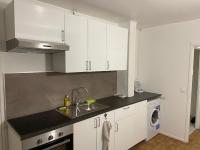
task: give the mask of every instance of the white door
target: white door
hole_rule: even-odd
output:
[[[93,19],[89,19],[88,22],[88,51],[89,69],[91,71],[105,71],[106,69],[106,64],[107,48],[107,44],[106,46],[107,40],[107,27],[106,23],[104,23],[98,20]]]
[[[110,111],[112,112],[108,112],[99,116],[98,115],[99,122],[100,120],[99,124],[100,123],[98,128],[97,129],[97,150],[102,150],[103,139],[102,138],[102,133],[103,125],[104,121],[108,121],[110,122],[112,127],[111,128],[109,142],[109,149],[107,150],[114,150],[114,136],[115,132],[114,131],[115,127],[114,120],[114,111]]]
[[[97,141],[96,137],[97,131],[97,119],[94,117],[74,124],[73,127],[73,138],[74,146],[74,150],[96,150],[96,145]]]
[[[107,59],[108,70],[127,70],[127,61],[128,43],[128,29],[127,29],[112,25],[108,25],[107,38],[108,38],[107,42],[108,50],[108,61]]]
[[[70,48],[70,50],[66,52],[65,53],[66,58],[65,59],[66,68],[66,72],[82,72],[87,71],[87,69],[88,65],[86,61],[87,59],[87,21],[86,17],[82,16],[78,14],[77,15],[67,14],[66,12],[65,23],[65,28],[66,32],[65,37],[66,43],[69,44]]]
[[[15,28],[16,38],[28,39],[52,42],[59,42],[59,43],[63,42],[64,26],[64,10],[53,6],[36,1],[30,0],[15,0]]]

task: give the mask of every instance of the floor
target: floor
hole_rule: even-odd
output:
[[[195,130],[195,124],[191,123],[190,126],[190,134],[192,134]]]
[[[170,138],[160,134],[155,137],[149,141],[147,142],[145,141],[141,143],[130,149],[131,150],[200,150],[200,130],[195,130],[190,136],[190,142],[187,144],[181,142]]]

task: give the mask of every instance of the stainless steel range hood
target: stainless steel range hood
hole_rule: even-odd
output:
[[[18,52],[24,53],[28,52],[41,53],[55,53],[64,51],[68,51],[69,50],[69,46],[65,44],[57,43],[48,42],[44,42],[32,40],[19,39],[13,38],[15,39],[8,40],[6,43],[7,51]]]

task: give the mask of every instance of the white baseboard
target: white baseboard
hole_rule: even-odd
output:
[[[159,131],[161,132],[159,133],[169,137],[180,141],[186,143],[187,143],[189,142],[185,139],[178,137],[175,136],[164,132],[163,131]]]

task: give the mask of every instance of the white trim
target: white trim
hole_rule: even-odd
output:
[[[50,73],[55,71],[28,71],[26,72],[7,72],[9,73],[5,72],[4,74],[19,74],[22,73],[20,74],[33,73]]]
[[[3,149],[3,150],[7,150],[7,141],[6,137],[7,139],[6,134],[6,126],[4,125],[6,125],[5,121],[6,123],[5,112],[5,97],[4,84],[5,86],[4,81],[4,75],[3,73],[2,58],[0,54],[0,66],[1,64],[0,69],[0,117],[1,121],[0,119],[2,125],[1,128],[2,136],[1,134],[1,139],[2,145],[1,145]]]
[[[195,125],[195,129],[200,129],[200,61],[199,62],[198,75],[198,82],[197,91],[197,95],[196,110],[196,114]],[[199,56],[199,60],[200,60],[200,55]]]
[[[188,74],[188,80],[187,101],[186,111],[187,115],[185,121],[185,138],[184,140],[185,142],[189,142],[190,128],[190,119],[191,105],[191,101],[192,89],[192,85],[193,71],[193,67],[194,55],[194,51],[196,47],[200,45],[200,42],[193,42],[192,44],[191,42],[190,49],[189,63]]]
[[[159,132],[159,133],[164,135],[170,138],[172,138],[180,141],[186,143],[188,143],[188,141],[186,141],[186,140],[175,136],[164,132]]]

